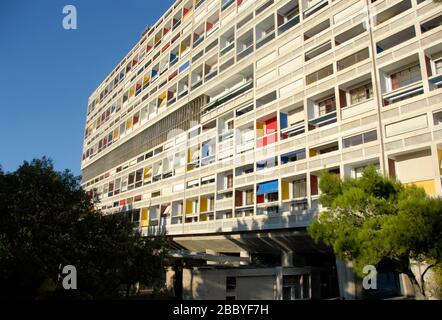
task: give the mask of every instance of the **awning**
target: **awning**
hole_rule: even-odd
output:
[[[278,184],[278,180],[274,180],[274,181],[265,182],[265,183],[258,184],[257,189],[257,195],[262,195],[270,193],[274,193],[278,192],[279,188]]]
[[[209,111],[215,107],[216,107],[221,104],[225,103],[229,101],[237,96],[242,93],[253,87],[253,81],[248,81],[240,86],[226,93],[226,94],[219,98],[212,101],[202,108]]]

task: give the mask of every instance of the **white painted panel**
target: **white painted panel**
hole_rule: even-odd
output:
[[[351,5],[337,14],[333,17],[334,23],[337,24],[341,22],[345,19],[354,14],[362,13],[365,6],[364,2],[363,2],[359,0],[359,1]]]
[[[280,89],[279,93],[281,98],[287,97],[292,95],[301,89],[302,89],[302,87],[303,79],[301,78],[290,84]]]
[[[282,76],[283,76],[292,72],[293,72],[299,68],[302,67],[302,58],[303,57],[299,56],[295,58],[280,66],[279,69],[279,75]]]
[[[435,174],[433,158],[429,149],[428,150],[424,150],[414,153],[396,157],[396,169],[399,180],[404,183],[414,182],[433,179]]]
[[[394,123],[386,126],[385,128],[387,137],[390,137],[398,135],[416,130],[423,129],[428,127],[428,124],[427,115],[425,114],[420,116]]]
[[[259,69],[273,61],[273,60],[277,58],[277,54],[276,51],[274,51],[257,61],[257,69]]]
[[[264,86],[277,79],[277,71],[276,69],[270,72],[269,72],[262,76],[257,79],[257,86],[258,88]]]
[[[301,43],[301,39],[302,38],[298,37],[294,39],[281,46],[279,49],[279,55],[285,54],[297,48]]]

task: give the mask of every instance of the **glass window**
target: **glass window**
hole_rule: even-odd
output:
[[[253,205],[254,201],[253,200],[254,193],[253,190],[250,190],[246,191],[246,205]]]
[[[397,72],[390,75],[392,87],[392,90],[398,89],[405,86],[409,85],[422,79],[421,75],[420,66],[421,65],[417,64]]]
[[[436,74],[442,74],[442,58],[440,59],[435,61],[435,68]]]
[[[128,184],[130,185],[134,183],[135,181],[135,172],[131,173],[130,172],[128,179]]]
[[[351,102],[352,106],[354,104],[360,103],[367,100],[372,98],[373,96],[373,92],[372,83],[370,83],[359,87],[352,90],[350,90]]]
[[[343,148],[348,148],[366,143],[372,142],[377,140],[377,131],[375,130],[373,131],[372,131],[361,134],[351,137],[343,139]]]
[[[335,98],[334,96],[329,98],[328,98],[319,102],[318,103],[319,116],[322,116],[335,111],[336,109]]]
[[[344,148],[348,148],[359,145],[363,143],[363,135],[361,134],[359,135],[358,135],[344,139],[343,142],[343,146]]]
[[[226,177],[227,179],[227,184],[226,188],[228,189],[233,187],[233,174],[231,174]]]
[[[295,199],[298,198],[303,198],[307,196],[307,184],[306,179],[302,179],[293,182],[293,196]]]

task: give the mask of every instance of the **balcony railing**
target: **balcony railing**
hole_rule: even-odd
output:
[[[308,9],[304,10],[303,14],[304,18],[305,19],[314,14],[328,5],[328,0],[323,0],[309,8]]]
[[[235,0],[227,0],[223,5],[222,3],[221,10],[222,11],[223,11],[227,9],[232,3],[234,3]]]
[[[205,82],[206,82],[217,76],[218,72],[218,70],[213,70],[215,71],[212,71],[208,74],[207,74],[205,78]]]
[[[300,17],[298,14],[297,16],[293,18],[287,22],[278,27],[278,34],[280,35],[289,30],[293,27],[300,23]]]
[[[229,52],[232,48],[233,50],[234,45],[233,41],[232,43],[228,45],[222,49],[221,48],[220,55],[221,56],[222,56]]]
[[[239,53],[238,52],[237,59],[238,61],[241,60],[250,54],[253,53],[254,49],[254,47],[253,43],[252,43],[245,49]]]
[[[256,48],[258,49],[266,44],[275,38],[275,32],[272,32],[272,33],[266,36],[262,39],[260,39],[260,41],[256,44]]]
[[[206,36],[202,35],[195,41],[194,40],[193,47],[193,48],[197,47],[200,43],[202,43],[205,38],[205,37]]]
[[[309,123],[314,126],[319,127],[336,122],[337,120],[337,113],[338,112],[335,111],[331,112],[322,116],[312,119],[309,120]]]

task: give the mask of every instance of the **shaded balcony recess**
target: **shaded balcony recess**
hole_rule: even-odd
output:
[[[257,17],[260,13],[262,13],[263,12],[272,5],[273,5],[274,1],[275,0],[268,0],[267,2],[262,5],[258,8],[257,8],[255,13]]]
[[[332,49],[331,41],[327,41],[327,42],[320,45],[312,49],[305,53],[305,61],[308,61],[328,51]]]
[[[337,67],[338,71],[341,71],[350,67],[369,58],[369,50],[370,49],[366,48],[357,52],[338,61],[337,62]]]
[[[304,33],[304,39],[305,41],[316,36],[325,30],[329,28],[330,28],[330,19],[326,19],[328,20],[325,20],[313,27]]]
[[[386,50],[388,50],[409,40],[416,37],[416,32],[414,26],[405,29],[382,40],[376,43],[377,54],[378,53],[379,54]]]
[[[298,24],[299,24],[300,20],[299,11],[299,5],[298,0],[293,0],[295,1],[291,1],[282,7],[277,11],[277,19],[278,35],[282,34]]]
[[[235,1],[236,0],[222,0],[221,5],[221,11],[224,11],[230,7]]]
[[[442,75],[438,75],[431,77],[429,80],[430,86],[432,90],[442,88]]]
[[[249,80],[247,81],[243,81],[232,87],[226,92],[224,93],[220,96],[215,99],[214,99],[205,106],[203,108],[202,112],[203,114],[208,112],[216,108],[221,105],[230,101],[240,95],[252,89],[253,87],[253,80]]]
[[[327,0],[322,0],[324,1],[320,1],[316,4],[304,10],[303,15],[304,19],[305,19],[311,16],[327,6],[329,3],[329,1]]]
[[[421,29],[422,33],[424,33],[432,30],[441,26],[442,26],[442,13],[434,18],[431,19],[421,24]]]
[[[412,5],[411,0],[406,0],[400,2],[381,12],[374,17],[375,25],[379,25],[391,19],[412,8]]]

